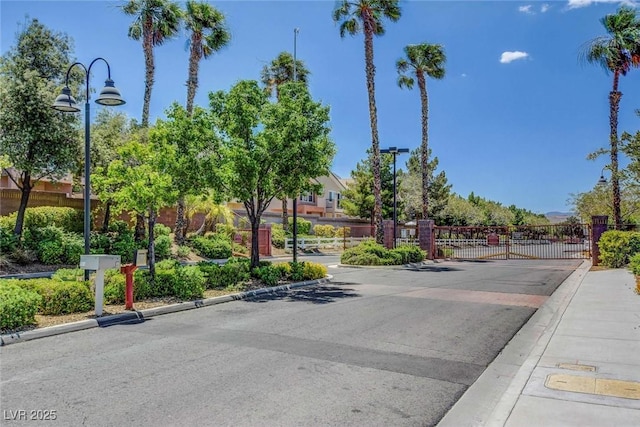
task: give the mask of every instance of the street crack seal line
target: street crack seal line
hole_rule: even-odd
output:
[[[580,393],[609,396],[629,399],[640,400],[640,382],[596,378],[565,374],[549,374],[545,381],[545,387],[556,390]]]

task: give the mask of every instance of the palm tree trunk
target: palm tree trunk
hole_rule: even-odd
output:
[[[198,84],[198,73],[200,57],[198,49],[201,39],[195,32],[191,38],[191,44],[189,62],[189,68],[187,84],[187,96],[186,109],[188,114],[191,115],[193,110],[193,104]]]
[[[617,129],[618,125],[618,119],[619,105],[622,94],[618,91],[612,91],[609,96],[610,104],[610,139],[611,147],[610,151],[611,161],[611,172],[613,199],[613,205],[614,225],[617,230],[621,226],[620,190],[618,172],[618,133]]]
[[[154,58],[153,54],[152,31],[153,24],[150,16],[144,24],[143,35],[143,47],[145,62],[145,84],[143,108],[141,123],[142,128],[147,128],[149,124],[149,117],[151,93],[154,82]]]
[[[373,60],[373,42],[374,24],[372,16],[363,16],[364,28],[365,57],[366,67],[366,75],[372,139],[372,161],[374,206],[374,227],[376,241],[381,244],[384,242],[384,232],[382,224],[381,174],[380,155],[380,149],[377,125],[377,112],[375,100],[375,86],[374,82],[375,74],[375,68]]]
[[[421,119],[422,123],[421,160],[422,192],[422,219],[428,219],[428,193],[429,185],[428,156],[428,97],[425,78],[423,72],[418,72],[417,77],[418,85],[420,90],[422,115]]]
[[[178,199],[177,203],[176,218],[175,226],[174,231],[174,241],[176,245],[180,246],[184,245],[185,236],[184,232],[186,227],[185,214],[185,199],[182,194]]]

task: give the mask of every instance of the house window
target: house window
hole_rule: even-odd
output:
[[[307,193],[300,196],[300,201],[304,202],[313,203],[315,200],[315,198],[313,194],[311,193]]]

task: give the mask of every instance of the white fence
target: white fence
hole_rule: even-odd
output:
[[[362,241],[371,238],[363,237],[358,238],[352,237],[316,238],[297,238],[298,249],[331,249],[348,248],[356,245]],[[285,238],[285,250],[293,250],[293,238]]]

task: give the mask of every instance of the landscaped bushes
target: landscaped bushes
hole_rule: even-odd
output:
[[[625,266],[633,255],[640,252],[640,233],[636,232],[628,232],[616,230],[611,230],[602,234],[598,243],[598,247],[600,252],[600,261],[604,266],[612,268],[619,268]]]
[[[129,263],[133,261],[133,255],[137,247],[134,237],[133,231],[125,221],[114,220],[110,223],[107,232],[91,232],[91,251],[95,254],[102,254],[121,255],[121,263]]]
[[[335,236],[335,229],[332,225],[326,224],[328,225],[315,225],[313,228],[314,234],[318,237],[322,237],[331,238]]]
[[[271,227],[271,242],[274,247],[280,249],[284,249],[285,245],[285,240],[288,234],[283,230],[282,224],[274,223]]]
[[[23,226],[23,230],[41,228],[51,225],[57,226],[68,232],[82,233],[84,221],[83,211],[67,207],[56,207],[45,206],[41,207],[26,208]],[[1,227],[13,230],[17,216],[17,211],[2,218]]]
[[[41,301],[41,296],[35,292],[10,283],[2,283],[0,286],[0,331],[6,331],[20,328],[35,323],[35,316]]]
[[[240,283],[247,282],[250,278],[250,261],[239,258],[230,258],[225,264],[221,265],[211,262],[201,262],[197,265],[204,274],[207,289],[222,289],[235,286]]]
[[[197,254],[205,258],[212,259],[225,259],[232,256],[232,246],[230,241],[226,239],[221,235],[216,234],[212,234],[205,237],[201,236],[197,236],[188,240],[187,244],[191,246]]]
[[[297,231],[298,235],[309,235],[311,231],[311,221],[309,221],[303,218],[299,217],[297,217]],[[289,230],[292,231],[293,229],[293,219],[291,216],[288,218]]]
[[[415,246],[400,246],[394,249],[389,250],[371,240],[366,240],[360,244],[343,252],[341,259],[342,264],[359,265],[399,265],[414,262],[419,262],[425,259],[426,253]]]
[[[92,309],[95,301],[88,282],[80,282],[62,281],[51,279],[0,279],[0,287],[8,285],[13,285],[39,294],[41,298],[37,310],[40,314],[47,315],[57,315],[88,311]]]

